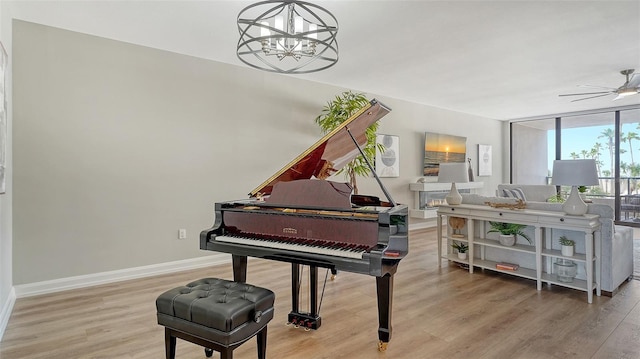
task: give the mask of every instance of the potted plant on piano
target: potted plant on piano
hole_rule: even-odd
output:
[[[316,117],[315,121],[320,127],[325,135],[330,132],[347,120],[354,114],[370,102],[363,93],[354,93],[350,91],[345,91],[327,103],[320,115]],[[356,176],[369,176],[370,170],[362,156],[359,154],[356,158],[344,166],[338,173],[344,173],[353,189],[354,194],[358,194]],[[384,146],[376,144],[376,133],[379,126],[378,122],[374,122],[366,131],[367,142],[366,146],[362,149],[368,161],[373,164],[377,150],[384,151]]]

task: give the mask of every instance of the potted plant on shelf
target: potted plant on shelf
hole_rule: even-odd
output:
[[[580,197],[584,200],[586,200],[586,195],[587,187],[583,185],[577,187]]]
[[[489,221],[491,229],[486,233],[499,233],[499,240],[502,245],[509,246],[513,246],[516,241],[516,236],[520,236],[524,238],[531,244],[532,244],[531,240],[527,234],[522,230],[527,226],[523,224],[519,224],[500,222],[495,222]]]
[[[565,236],[564,235],[559,238],[559,242],[561,246],[561,252],[563,256],[565,256],[569,257],[573,256],[574,252],[575,241],[569,239]]]
[[[451,244],[452,247],[457,250],[458,256],[459,259],[463,259],[463,260],[467,258],[467,254],[468,248],[467,244],[460,242],[455,242]]]

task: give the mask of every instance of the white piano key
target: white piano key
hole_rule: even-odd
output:
[[[355,250],[351,248],[343,249],[337,249],[319,246],[290,242],[270,240],[255,238],[228,236],[216,236],[214,240],[222,242],[263,247],[288,250],[296,251],[306,253],[313,253],[347,258],[362,259],[365,250]]]

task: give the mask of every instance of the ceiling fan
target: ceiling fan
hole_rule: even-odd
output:
[[[577,99],[570,101],[573,102],[605,96],[612,94],[618,94],[613,100],[617,100],[626,96],[638,94],[640,93],[640,73],[634,73],[634,69],[627,69],[619,72],[627,78],[625,82],[621,87],[615,88],[586,85],[580,85],[580,87],[586,87],[607,90],[605,91],[591,92],[583,93],[561,94],[559,96],[581,96],[596,95]]]

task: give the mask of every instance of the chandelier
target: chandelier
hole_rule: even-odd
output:
[[[338,27],[336,18],[324,8],[304,1],[288,1],[264,1],[256,3],[245,8],[239,13],[237,21],[240,37],[237,47],[237,56],[244,63],[252,67],[266,71],[289,74],[297,74],[314,72],[326,69],[334,65],[338,60],[338,46],[336,38]]]

